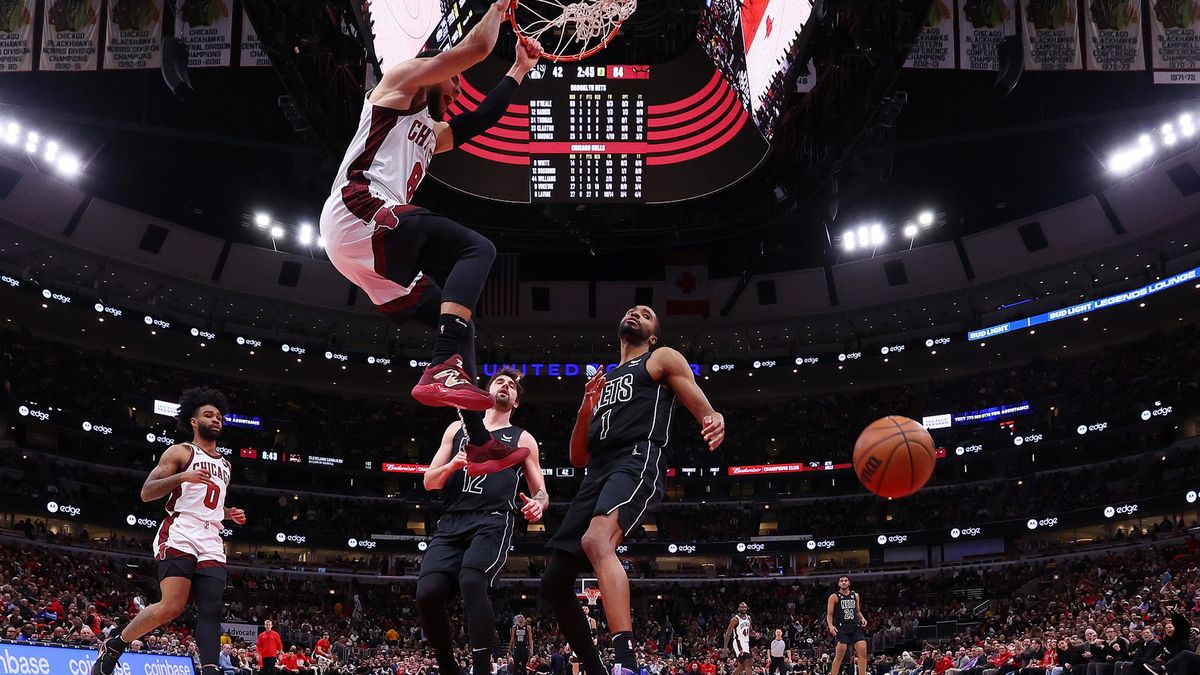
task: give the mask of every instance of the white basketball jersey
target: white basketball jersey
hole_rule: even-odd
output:
[[[351,141],[332,187],[332,193],[337,196],[348,183],[365,184],[374,195],[392,204],[408,204],[424,176],[436,146],[435,123],[426,106],[404,111],[374,105],[369,99],[365,99],[357,130]]]
[[[734,651],[738,654],[744,653],[749,651],[750,643],[751,621],[749,616],[744,616],[734,615],[738,622],[734,635]]]
[[[220,524],[224,518],[224,505],[230,479],[231,464],[223,458],[212,458],[199,448],[189,443],[184,443],[192,452],[192,457],[184,471],[207,470],[210,475],[209,483],[183,483],[174,490],[169,497],[165,508],[170,515],[185,514],[203,522]]]

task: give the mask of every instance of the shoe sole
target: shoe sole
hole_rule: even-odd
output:
[[[521,448],[501,458],[474,463],[468,463],[466,469],[468,476],[473,477],[496,473],[512,467],[523,462],[529,455],[531,451],[527,448]]]
[[[479,389],[472,390],[452,390],[434,385],[418,385],[412,389],[411,394],[416,401],[428,407],[452,407],[464,410],[482,412],[491,408],[494,404],[493,397]]]

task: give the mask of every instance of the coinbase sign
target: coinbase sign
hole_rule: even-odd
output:
[[[97,655],[96,650],[14,644],[0,645],[0,675],[87,675]],[[194,675],[195,669],[191,657],[146,654],[134,652],[125,652],[112,675]]]

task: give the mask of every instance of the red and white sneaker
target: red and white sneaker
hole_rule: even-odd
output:
[[[465,450],[468,462],[466,469],[468,476],[474,477],[482,475],[495,473],[522,463],[529,455],[531,451],[527,448],[513,448],[493,438],[489,438],[488,442],[481,446],[467,445]]]
[[[432,407],[453,407],[464,410],[477,411],[485,411],[493,406],[494,401],[490,394],[474,385],[471,379],[464,369],[461,356],[456,354],[440,364],[433,364],[426,368],[420,380],[411,393],[414,399],[424,405]]]

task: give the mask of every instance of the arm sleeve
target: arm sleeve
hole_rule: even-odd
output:
[[[462,113],[451,118],[448,123],[453,132],[454,146],[459,147],[469,139],[491,127],[498,122],[509,104],[518,86],[516,80],[510,76],[505,76],[490,92],[475,110]]]

